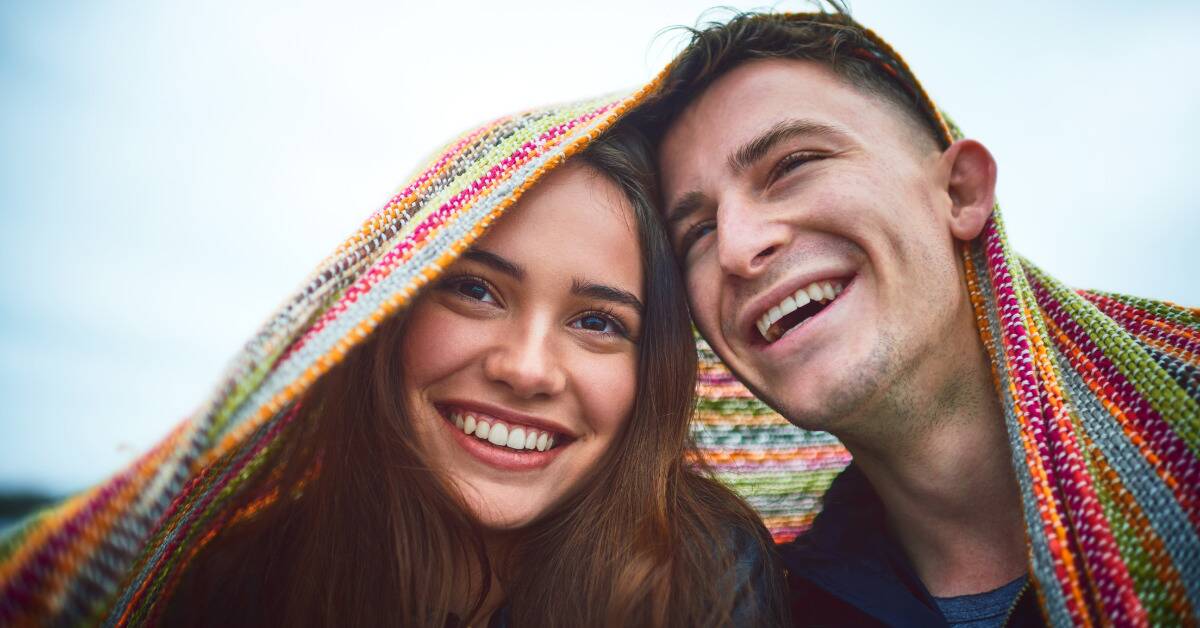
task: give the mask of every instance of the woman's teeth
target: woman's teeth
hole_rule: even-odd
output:
[[[555,438],[552,433],[527,427],[512,427],[492,417],[482,416],[466,412],[451,412],[450,417],[454,424],[466,434],[471,435],[500,447],[506,447],[516,450],[529,450],[546,451],[554,446]]]
[[[782,336],[784,332],[802,321],[797,321],[793,324],[783,329],[773,327],[776,323],[788,315],[814,302],[821,304],[827,304],[836,298],[844,289],[844,284],[839,280],[814,282],[799,289],[768,310],[756,323],[757,328],[764,339],[770,343]]]

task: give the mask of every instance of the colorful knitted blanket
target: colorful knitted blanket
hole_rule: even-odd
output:
[[[991,359],[994,382],[1006,420],[1012,456],[1024,506],[1030,568],[1044,615],[1051,625],[1109,625],[1134,626],[1196,624],[1200,619],[1200,309],[1095,291],[1072,290],[1016,254],[1008,241],[998,205],[981,235],[961,248],[981,339]],[[873,46],[864,52],[909,90],[941,128],[947,144],[962,137],[961,131],[937,108],[900,56],[873,32],[865,31]],[[854,23],[840,15],[795,18]]]
[[[0,543],[0,625],[153,623],[162,601],[193,556],[223,528],[254,513],[261,503],[239,498],[279,449],[298,397],[387,318],[405,306],[532,185],[653,93],[662,77],[630,95],[600,98],[511,115],[471,130],[444,148],[328,257],[248,342],[211,398],[159,445],[114,478],[30,519]],[[1045,615],[1054,625],[1169,624],[1196,617],[1200,595],[1200,310],[1135,298],[1068,289],[1012,252],[998,210],[981,236],[963,248],[970,292],[1003,406],[1025,508],[1031,570]],[[819,509],[821,494],[850,458],[834,437],[793,428],[739,385],[702,341],[698,341],[701,365],[694,433],[703,455],[722,478],[749,499],[781,542],[804,531]],[[871,55],[883,70],[912,87],[951,141],[959,132],[942,117],[899,56],[871,33]],[[787,19],[850,22],[846,17],[800,13]]]

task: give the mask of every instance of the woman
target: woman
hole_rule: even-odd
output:
[[[642,95],[620,101],[588,103],[527,113],[475,131],[454,144],[315,273],[309,286],[266,326],[211,407],[108,491],[133,496],[116,508],[108,495],[87,495],[26,529],[26,543],[4,564],[5,620],[43,617],[177,625],[279,624],[400,625],[767,625],[783,621],[765,530],[750,509],[688,461],[695,356],[680,281],[650,204],[652,165],[645,145],[626,131],[591,141]],[[40,582],[34,563],[67,564],[52,547],[62,539],[83,566]],[[8,595],[40,585],[53,590],[23,607]],[[120,522],[76,540],[62,531],[99,527],[114,519]]]

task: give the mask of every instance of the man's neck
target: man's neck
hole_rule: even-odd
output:
[[[1008,438],[983,348],[975,344],[979,351],[964,366],[962,356],[935,356],[941,364],[955,364],[944,372],[942,385],[922,387],[931,392],[920,394],[909,388],[902,403],[890,402],[879,405],[887,407],[862,418],[872,426],[889,426],[869,433],[839,435],[883,502],[889,524],[931,595],[941,598],[993,590],[1026,572],[1024,533],[1020,494],[1012,468]]]

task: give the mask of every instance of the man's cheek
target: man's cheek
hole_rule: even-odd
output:
[[[689,306],[691,310],[692,317],[695,323],[706,336],[716,329],[719,319],[719,305],[716,291],[712,283],[693,279],[689,277],[687,284]]]

